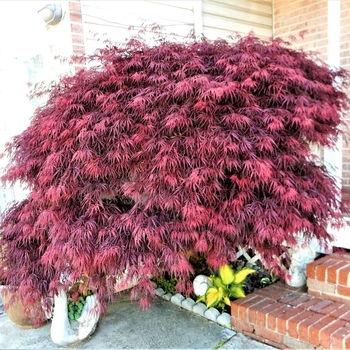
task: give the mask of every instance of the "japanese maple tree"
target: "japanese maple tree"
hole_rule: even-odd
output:
[[[150,278],[166,271],[180,280],[177,287],[182,293],[191,289],[189,278],[193,270],[188,258],[190,253],[200,253],[214,269],[236,257],[236,246],[247,246],[260,253],[265,265],[279,268],[281,254],[296,242],[295,233],[302,233],[306,239],[317,238],[322,243],[332,239],[327,230],[329,222],[338,227],[343,223],[338,184],[310,149],[310,143],[334,147],[342,127],[341,112],[347,109],[347,98],[343,88],[347,73],[341,69],[331,69],[323,62],[314,60],[307,52],[294,50],[285,42],[277,38],[267,42],[250,35],[234,42],[197,40],[182,43],[162,42],[154,47],[133,39],[126,45],[108,45],[89,58],[95,65],[63,79],[36,94],[48,93],[47,102],[36,111],[29,127],[7,144],[6,154],[11,159],[2,180],[9,184],[19,181],[28,185],[30,192],[28,198],[9,207],[1,218],[1,272],[7,284],[16,288],[27,303],[34,303],[43,296],[52,295],[61,283],[68,284],[84,275],[91,289],[96,290],[102,302],[106,295],[113,297],[115,279],[126,271],[131,279],[136,276],[140,279],[132,294],[142,293],[141,305],[148,306],[148,296],[154,293]]]

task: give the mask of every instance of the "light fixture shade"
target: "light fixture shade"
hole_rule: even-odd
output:
[[[46,24],[50,25],[54,25],[58,23],[62,20],[62,9],[61,5],[57,4],[46,4],[42,9],[38,11],[39,14]]]

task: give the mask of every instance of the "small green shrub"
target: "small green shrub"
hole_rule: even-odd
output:
[[[178,281],[179,280],[172,276],[171,276],[167,273],[164,274],[164,275],[157,277],[153,278],[153,281],[156,283],[157,287],[161,288],[167,293],[169,293],[173,295],[177,293],[176,286]]]

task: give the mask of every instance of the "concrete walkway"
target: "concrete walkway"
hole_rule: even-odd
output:
[[[138,302],[130,302],[130,292],[123,292],[118,295],[114,304],[109,305],[106,313],[101,318],[94,334],[88,339],[72,348],[77,349],[96,349],[100,350],[107,349],[275,349],[272,347],[258,342],[230,329],[222,327],[218,324],[174,304],[159,297],[153,301],[149,310],[144,311],[139,307]],[[36,329],[22,330],[9,319],[5,313],[1,314],[0,306],[0,349],[56,349],[61,347],[54,344],[50,337],[50,323]]]

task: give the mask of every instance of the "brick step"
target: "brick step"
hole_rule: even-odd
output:
[[[233,301],[231,305],[231,318],[233,329],[257,340],[279,348],[308,349],[318,348],[323,349],[350,349],[350,305],[307,294],[305,289],[289,287],[282,282],[278,282],[248,295],[244,298]]]
[[[332,255],[327,255],[307,265],[306,275],[307,273],[307,285],[309,294],[331,300],[349,304],[350,306],[350,254],[330,254]]]

